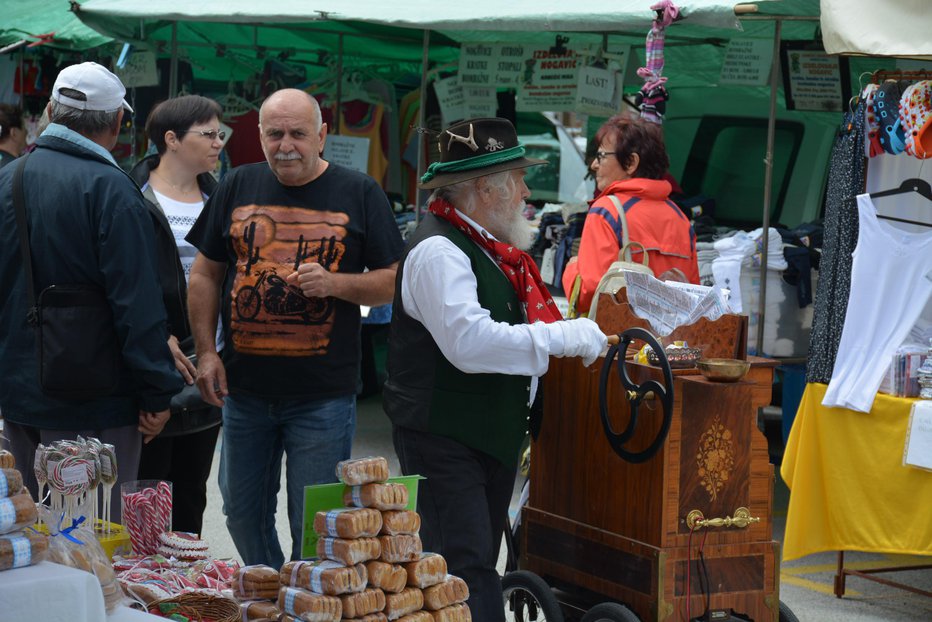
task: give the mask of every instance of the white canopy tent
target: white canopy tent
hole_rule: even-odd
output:
[[[876,56],[919,57],[932,57],[932,4],[927,0],[821,0],[821,25],[825,50],[831,54],[850,54]]]

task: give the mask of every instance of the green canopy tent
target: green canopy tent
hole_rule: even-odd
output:
[[[472,0],[467,3],[434,3],[421,0],[354,0],[279,0],[269,10],[250,0],[205,0],[195,5],[185,0],[86,0],[75,8],[83,22],[109,36],[170,51],[175,59],[180,54],[207,69],[211,58],[229,57],[231,51],[257,59],[273,50],[292,49],[301,54],[337,53],[348,62],[372,62],[377,59],[416,63],[419,55],[424,85],[428,62],[443,63],[457,58],[456,45],[468,42],[515,42],[552,46],[556,35],[569,36],[572,49],[608,47],[617,44],[641,47],[654,15],[649,0],[619,0],[606,7],[574,6],[564,0]],[[718,80],[727,42],[735,37],[772,39],[775,51],[769,97],[769,120],[763,204],[764,254],[770,217],[773,139],[777,105],[780,38],[814,40],[819,12],[818,0],[767,0],[737,7],[733,1],[693,0],[678,3],[682,19],[667,29],[664,74],[669,77],[672,97],[677,87],[714,85]],[[766,294],[765,264],[762,268],[758,340],[761,344]]]
[[[0,48],[6,48],[21,42],[25,45],[39,42],[53,48],[81,51],[100,46],[112,41],[111,37],[104,35],[81,22],[74,13],[70,12],[70,2],[66,0],[31,0],[27,1],[11,0],[3,0],[0,5],[3,18],[0,22]]]

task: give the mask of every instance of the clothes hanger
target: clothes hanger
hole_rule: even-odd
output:
[[[225,118],[229,118],[239,116],[251,110],[258,110],[257,106],[252,102],[238,95],[234,91],[234,81],[230,80],[228,87],[228,92],[215,98],[215,100],[221,107]]]
[[[870,193],[870,198],[872,199],[914,192],[922,196],[932,203],[932,186],[926,181],[920,178],[908,178],[903,181],[899,187],[878,192]],[[927,227],[932,227],[930,223],[901,218],[887,215],[877,214],[878,218],[922,226]]]

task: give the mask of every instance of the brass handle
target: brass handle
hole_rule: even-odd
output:
[[[699,510],[693,510],[689,512],[686,518],[686,523],[690,530],[695,530],[712,527],[729,527],[746,528],[752,523],[760,522],[760,518],[751,516],[748,508],[740,507],[735,510],[734,517],[705,519],[703,513]]]

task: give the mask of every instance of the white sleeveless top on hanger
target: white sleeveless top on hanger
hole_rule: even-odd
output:
[[[868,193],[857,196],[859,220],[858,242],[854,252],[850,291],[845,321],[833,371],[822,405],[843,407],[863,412],[869,412],[878,389],[895,352],[914,325],[932,296],[932,232],[912,233],[900,230],[878,219],[875,208]]]

